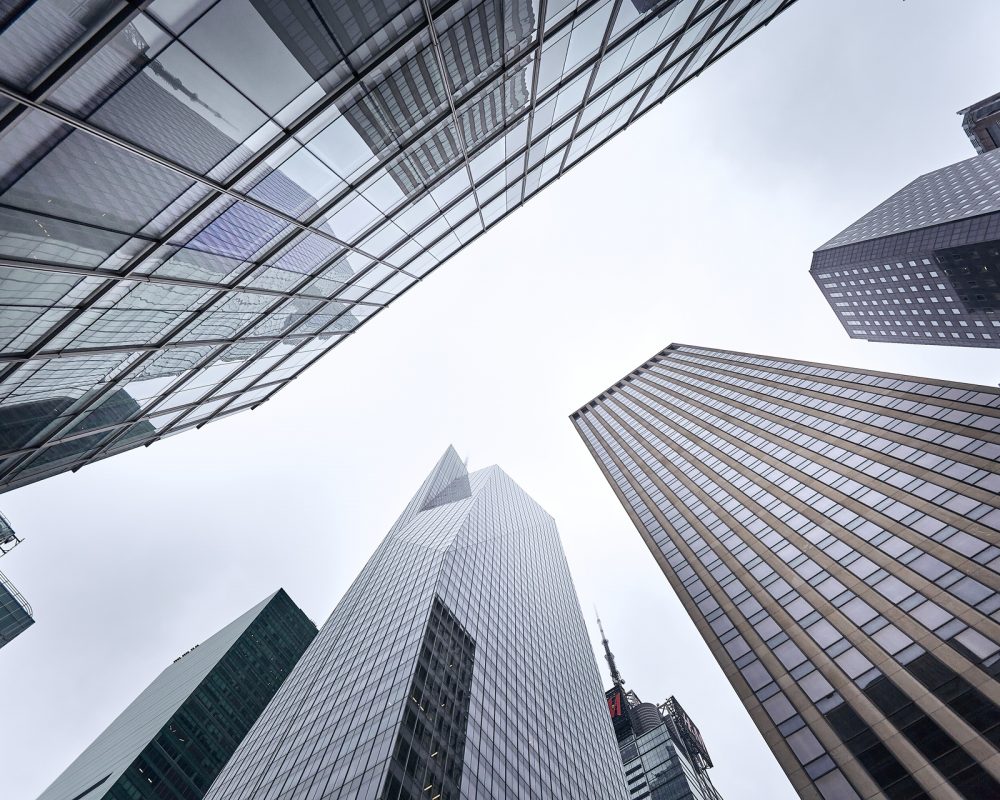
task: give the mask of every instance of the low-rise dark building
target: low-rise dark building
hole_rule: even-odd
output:
[[[179,657],[150,684],[38,798],[45,800],[200,800],[315,636],[318,629],[281,589],[211,637]]]

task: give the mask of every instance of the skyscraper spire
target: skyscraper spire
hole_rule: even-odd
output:
[[[595,613],[600,631],[605,652],[605,656],[609,666],[612,679],[615,685],[620,688],[623,688],[625,682],[618,671],[613,654],[610,649],[609,643],[604,632],[600,618],[595,609]]]

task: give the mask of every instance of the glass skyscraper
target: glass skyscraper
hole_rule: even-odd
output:
[[[613,682],[612,686],[605,694],[621,755],[630,800],[723,800],[709,778],[708,771],[713,765],[701,734],[675,698],[671,697],[661,705],[641,701],[634,691],[626,690],[602,627],[602,639]]]
[[[575,426],[794,786],[805,800],[1000,798],[1000,389],[674,344],[669,346],[571,416]]]
[[[0,488],[15,487],[258,405],[442,262],[790,5],[794,0],[318,0],[153,0],[28,0],[0,5]]]
[[[851,338],[905,343],[1000,348],[1000,150],[994,150],[919,177],[814,252],[810,273]]]
[[[313,800],[396,800],[414,798],[449,800],[626,800],[622,766],[602,696],[598,672],[555,523],[545,511],[495,465],[470,473],[451,447],[434,468],[332,614],[305,655],[209,791],[207,800]]]
[[[200,800],[229,757],[317,633],[316,627],[282,590],[277,591],[204,642],[174,660],[42,794],[38,800]]]

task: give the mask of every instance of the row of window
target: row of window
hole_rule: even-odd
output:
[[[828,705],[842,701],[782,630],[761,607],[718,557],[711,556],[705,564],[744,614],[757,610],[748,619],[775,654],[813,699]],[[678,575],[689,588],[702,587],[700,595],[693,592],[695,600],[723,641],[752,688],[759,692],[768,685],[769,675],[742,637],[738,637],[731,623],[724,616],[715,599],[688,566],[678,571]],[[844,671],[863,686],[879,677],[881,673],[816,611],[806,604],[801,612],[796,613],[808,634],[825,649]],[[785,697],[778,694],[763,698],[766,707],[800,760],[805,764],[812,758],[822,758],[822,749],[812,733],[802,728],[802,723]],[[848,614],[855,615],[858,609],[850,610],[852,604],[869,610],[864,629],[890,651],[899,651],[909,643],[903,663],[926,654],[900,631],[875,612],[853,593],[845,591],[833,599],[834,604],[848,609]],[[733,544],[741,540],[732,534],[726,545],[734,555],[746,564],[751,574],[763,579],[760,585],[785,605],[806,602],[742,543],[733,550]],[[980,797],[969,786],[988,791],[993,787],[987,774],[980,769],[976,773],[967,754],[958,759],[959,750],[952,745],[934,751],[927,756],[943,760],[946,750],[949,765],[962,762],[961,768],[945,774],[960,788],[970,791],[969,797]],[[988,735],[1000,716],[996,711],[977,715],[976,709],[989,702],[965,683],[966,693],[970,690],[975,694],[968,694],[968,703],[953,705],[958,713]],[[676,479],[670,479],[678,497],[706,526],[719,519],[703,504],[692,500],[690,493],[681,487]],[[696,540],[685,535],[684,530],[690,528],[680,514],[670,515],[674,508],[650,482],[645,490],[654,494],[654,499],[679,533],[691,542]],[[891,755],[894,764],[891,797],[911,797],[919,795],[907,793],[916,786]],[[824,588],[834,579],[825,577],[828,573],[819,572],[808,579],[810,584]],[[631,438],[624,427],[616,426],[600,407],[597,411],[626,439]],[[692,476],[698,472],[689,464],[677,463],[682,474]],[[801,554],[790,563],[800,565],[809,561]],[[876,771],[875,776],[886,789],[885,775]],[[631,439],[632,446],[642,448],[639,443]],[[647,469],[655,469],[654,462],[647,464]],[[719,535],[730,530],[723,525]],[[640,485],[649,481],[646,477],[639,480]],[[744,552],[752,560],[746,561],[742,556]],[[875,742],[871,746],[886,750]],[[628,458],[622,450],[618,456]],[[703,485],[715,485],[706,480]],[[952,680],[962,681],[952,674]],[[720,627],[715,622],[727,623]],[[773,541],[768,547],[775,549]],[[704,548],[706,555],[711,552]]]

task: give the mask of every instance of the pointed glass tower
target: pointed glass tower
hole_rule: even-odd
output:
[[[624,800],[627,796],[616,742],[602,698],[598,672],[554,520],[496,465],[471,473],[450,447],[420,488],[330,617],[315,641],[210,790],[208,800],[267,798],[297,799],[508,798],[559,800]]]

